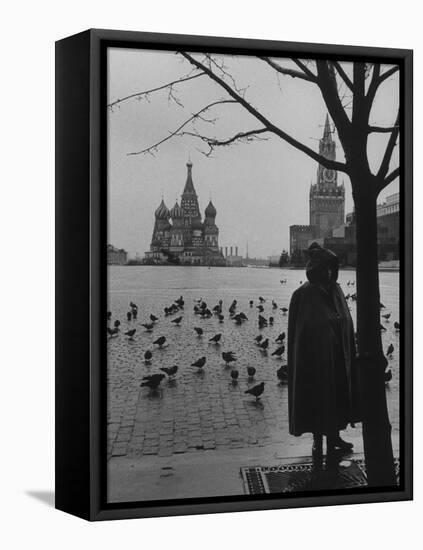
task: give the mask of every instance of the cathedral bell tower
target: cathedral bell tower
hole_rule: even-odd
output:
[[[313,233],[315,238],[331,237],[333,229],[340,226],[344,223],[345,193],[343,184],[338,187],[337,173],[335,170],[329,169],[319,163],[317,171],[317,180],[315,184],[311,184],[309,200],[310,202],[310,224],[313,228]],[[319,142],[319,154],[328,159],[336,161],[336,144],[333,138],[328,115],[326,116],[323,135]]]

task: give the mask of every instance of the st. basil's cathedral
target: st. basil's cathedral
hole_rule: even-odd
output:
[[[225,266],[226,262],[218,244],[219,230],[215,222],[217,212],[211,200],[205,210],[203,222],[199,207],[198,198],[194,186],[192,176],[192,164],[189,160],[187,164],[187,177],[180,204],[176,201],[175,205],[169,211],[163,199],[155,212],[155,220],[150,249],[145,255],[145,263],[164,264],[169,263],[189,265]]]

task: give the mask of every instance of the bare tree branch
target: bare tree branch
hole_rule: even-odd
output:
[[[335,123],[341,143],[344,145],[351,139],[350,135],[351,123],[345,111],[338,93],[338,87],[334,67],[330,62],[322,60],[316,60],[317,74],[317,81],[327,108],[332,119]]]
[[[305,74],[309,76],[312,80],[316,81],[316,76],[307,66],[304,62],[296,58],[291,58],[294,63],[302,70],[303,70]]]
[[[385,184],[384,187],[386,186],[393,181],[400,175],[400,171],[399,167],[397,167],[385,178],[384,183]]]
[[[386,177],[383,179],[379,180],[378,184],[377,185],[377,194],[381,191],[386,187],[400,175],[400,171],[399,167],[397,167]]]
[[[379,85],[388,78],[394,74],[399,71],[399,67],[400,66],[396,65],[395,66],[390,69],[389,69],[382,74],[379,78]]]
[[[229,138],[219,140],[219,139],[206,136],[201,134],[197,132],[192,132],[186,131],[180,132],[175,135],[182,136],[188,136],[197,138],[206,143],[209,147],[209,151],[203,154],[208,157],[211,155],[215,147],[226,146],[230,145],[238,141],[243,141],[248,142],[256,140],[262,140],[267,138],[262,138],[258,137],[259,134],[268,133],[269,131],[265,128],[259,128],[261,129],[252,130],[244,132],[240,132]]]
[[[391,133],[388,142],[381,164],[377,176],[377,178],[381,180],[384,179],[388,171],[393,151],[396,145],[397,140],[399,133],[399,109],[398,111],[396,119],[394,126],[394,130]]]
[[[333,62],[333,63],[339,74],[344,82],[351,91],[355,90],[353,84],[351,80],[348,76],[340,63],[336,61]]]
[[[378,88],[380,84],[379,80],[380,72],[380,68],[381,68],[379,63],[375,63],[373,66],[372,78],[369,85],[366,96],[367,110],[369,114]]]
[[[194,75],[181,78],[171,82],[165,84],[158,87],[147,90],[141,92],[137,92],[116,100],[107,105],[108,108],[112,108],[117,105],[123,102],[133,98],[140,98],[143,96],[147,96],[151,93],[166,89],[169,89],[170,96],[174,99],[173,92],[173,86],[183,82],[189,81],[194,79],[205,75],[204,71]]]
[[[223,73],[222,74],[231,81],[233,88],[241,95],[245,95],[246,88],[239,88],[233,76],[229,73],[225,64],[223,60],[219,63],[211,54],[205,54],[205,58],[209,63],[209,68],[212,69],[211,64]]]
[[[368,128],[368,133],[389,133],[397,129],[397,126],[385,127],[378,126],[374,126],[370,125]]]
[[[180,52],[180,54],[187,59],[190,63],[206,73],[210,78],[218,84],[237,102],[266,127],[268,131],[273,133],[297,149],[303,152],[313,159],[327,168],[348,173],[346,164],[328,159],[294,138],[272,123],[245,99],[235,91],[223,80],[212,71],[206,67],[199,61],[186,52]]]
[[[299,78],[311,82],[315,83],[316,79],[314,75],[304,66],[307,71],[307,73],[303,71],[303,72],[283,67],[268,57],[259,57],[259,59],[263,60],[275,70],[279,73],[289,76],[293,78]]]
[[[205,122],[209,122],[213,123],[215,120],[205,119],[202,115],[213,107],[217,105],[228,104],[233,104],[238,103],[234,100],[227,100],[222,100],[216,101],[207,105],[201,109],[197,112],[193,114],[184,122],[177,128],[169,133],[169,135],[150,146],[140,151],[136,152],[127,153],[128,157],[129,156],[137,155],[147,153],[151,153],[157,149],[161,145],[173,137],[177,136],[188,124],[194,121],[199,119]]]

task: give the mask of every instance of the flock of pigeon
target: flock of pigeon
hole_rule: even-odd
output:
[[[161,373],[148,374],[142,378],[141,387],[147,387],[152,392],[158,390],[166,375],[170,381],[175,378],[178,372],[178,365],[167,367],[160,367]],[[223,303],[221,299],[211,310],[204,299],[195,300],[194,315],[200,319],[215,317],[220,324],[224,322],[225,316]],[[255,307],[258,311],[257,325],[259,329],[263,329],[274,324],[274,316],[279,310],[282,315],[287,315],[288,307],[279,307],[275,300],[270,301],[273,314],[266,318],[263,314],[266,299],[259,295],[258,303]],[[164,317],[173,317],[169,322],[178,327],[183,320],[184,316],[185,301],[181,295],[177,300],[164,308]],[[221,356],[226,367],[230,369],[231,385],[237,385],[241,373],[235,366],[238,359],[235,351],[221,351]],[[239,307],[237,300],[233,300],[228,310],[228,320],[238,325],[248,322],[249,318]],[[275,340],[276,347],[270,354],[278,359],[284,359],[286,334],[282,331]],[[110,338],[116,338],[120,333],[120,320],[112,321],[112,314],[109,310],[107,314],[108,327],[107,331]],[[263,355],[267,355],[270,347],[270,339],[259,334],[254,340],[256,346]],[[259,400],[264,391],[265,382],[263,381],[246,389],[245,393]],[[151,313],[148,321],[140,324],[147,332],[151,332],[160,326],[160,319]],[[203,372],[207,363],[207,356],[202,356],[189,365],[199,373]],[[287,365],[283,364],[276,371],[276,376],[280,383],[285,383],[287,379]],[[131,301],[127,317],[128,322],[137,319],[138,313],[138,306]],[[218,348],[222,343],[222,333],[219,332],[208,338],[208,343]],[[169,345],[166,336],[162,335],[153,341],[153,346],[162,349]],[[247,381],[252,384],[255,380],[256,368],[252,366],[246,366]],[[148,366],[152,363],[154,349],[149,349],[144,352],[144,364]],[[205,337],[204,329],[200,326],[193,326],[196,335],[200,340]],[[132,328],[122,333],[130,340],[134,339],[137,329]],[[248,306],[254,311],[254,301],[250,300]]]
[[[273,315],[264,316],[266,298],[259,296],[258,303],[255,307],[258,311],[257,323],[259,330],[274,325],[274,316],[279,311],[285,316],[288,311],[288,307],[279,307],[275,300],[271,300],[271,311]],[[201,298],[195,301],[194,314],[200,319],[216,317],[220,325],[225,321],[225,315],[222,299],[211,309],[204,300]],[[158,390],[163,380],[167,376],[169,380],[173,380],[177,374],[179,366],[174,365],[169,367],[160,367],[161,373],[150,374],[143,377],[141,387],[147,387],[152,392]],[[174,317],[169,321],[175,326],[179,326],[183,320],[183,314],[185,306],[185,299],[181,296],[164,309],[164,317]],[[231,383],[236,386],[241,373],[236,367],[237,357],[235,351],[221,351],[221,356],[226,367],[230,368]],[[238,325],[248,322],[249,318],[243,311],[239,311],[239,305],[237,300],[233,300],[228,310],[228,320]],[[283,360],[285,353],[285,332],[281,332],[275,340],[276,347],[270,355]],[[120,333],[120,322],[117,318],[112,325],[112,314],[109,310],[107,314],[107,331],[110,338],[116,338]],[[271,344],[269,338],[260,333],[254,340],[255,344],[263,355],[267,355]],[[265,382],[263,381],[245,390],[245,394],[251,395],[258,401],[264,392]],[[150,314],[148,321],[140,324],[148,332],[155,330],[161,320],[156,315]],[[128,323],[138,318],[138,306],[131,301],[126,315]],[[287,364],[282,364],[276,371],[276,376],[281,384],[287,383]],[[207,356],[202,356],[190,364],[199,372],[203,372],[207,362]],[[153,345],[160,349],[168,346],[167,337],[162,335],[153,341]],[[247,381],[252,384],[255,380],[256,368],[252,366],[246,366]],[[220,346],[223,334],[219,332],[207,339],[211,345]],[[154,349],[144,352],[144,365],[149,366],[152,362]],[[137,329],[132,327],[123,333],[130,340],[134,339]],[[203,328],[194,325],[193,329],[200,340],[205,336]],[[394,346],[391,342],[386,352],[387,359],[393,358]],[[392,370],[387,368],[385,372],[385,381],[389,382],[392,378]],[[347,300],[356,301],[356,293],[344,295]],[[389,323],[391,313],[386,313],[381,316],[385,323]],[[254,311],[254,301],[250,299],[249,304],[250,311]],[[399,323],[395,321],[394,328],[397,333],[400,328]],[[346,286],[354,286],[355,281],[348,281]],[[381,324],[381,330],[386,331],[386,327]],[[381,302],[381,310],[386,308]],[[286,284],[285,278],[281,283]]]

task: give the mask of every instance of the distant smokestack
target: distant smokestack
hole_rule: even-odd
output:
[[[238,256],[238,246],[236,246],[235,249],[235,256]]]
[[[229,256],[228,255],[228,248],[229,247],[225,246],[225,257]]]
[[[230,250],[230,254],[232,257],[233,253],[233,248],[231,245]]]

